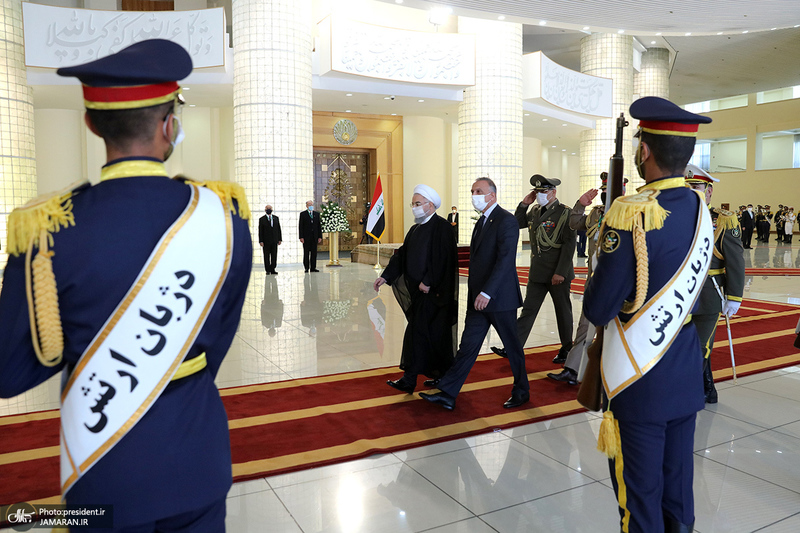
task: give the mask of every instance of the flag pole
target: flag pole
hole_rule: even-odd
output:
[[[376,239],[377,245],[376,258],[376,262],[373,268],[375,269],[379,269],[381,268],[380,259],[380,240]]]

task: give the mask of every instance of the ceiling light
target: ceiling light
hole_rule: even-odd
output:
[[[498,20],[505,20],[506,17],[502,15],[500,15],[499,17],[498,15]]]
[[[745,34],[749,33],[749,30],[746,30],[741,33]]]
[[[566,149],[563,149],[560,151],[565,152],[566,152]]]
[[[771,31],[773,31],[777,29],[778,28],[771,28]]]
[[[649,44],[655,45],[656,43],[656,41],[651,41],[651,43]]]
[[[189,107],[196,107],[196,105],[194,104],[189,104]]]
[[[573,154],[573,156],[577,154],[575,153],[571,153],[572,156]]]
[[[567,123],[562,123],[562,127],[568,126],[567,125]]]
[[[545,26],[547,23],[548,22],[544,20],[540,20],[539,25],[541,26]]]
[[[391,96],[388,96],[384,97],[384,100],[388,100],[392,98]]]
[[[654,35],[658,36],[663,35],[661,34],[663,33],[659,32]]]
[[[188,87],[182,87],[182,90],[189,90],[192,88]]]
[[[452,9],[448,7],[437,7],[432,8],[429,15],[429,23],[436,25],[441,25],[447,22],[448,16],[452,13]]]
[[[418,102],[422,103],[423,102],[426,100],[422,99],[418,99]]]
[[[622,34],[626,31],[623,29],[621,29],[617,31],[618,34]]]
[[[530,113],[524,113],[524,116],[530,116]]]
[[[543,118],[542,121],[546,122],[549,120],[547,118]]]
[[[800,23],[799,25],[795,25],[794,28],[796,28],[800,27]]]
[[[403,2],[403,0],[395,0],[395,3],[398,4],[402,4]]]
[[[394,113],[391,113],[391,116],[395,116],[398,114]]]
[[[691,34],[691,32],[687,32],[686,31],[685,36],[690,36]]]
[[[351,93],[346,93],[347,98],[348,97],[352,97],[354,95]]]
[[[590,29],[590,27],[588,26],[586,26],[582,28],[584,29],[582,30],[586,31]]]
[[[348,109],[344,112],[349,113],[353,112],[352,111]]]
[[[553,145],[552,148],[557,148],[557,146]]]
[[[721,35],[724,33],[722,32],[718,32],[717,35]]]

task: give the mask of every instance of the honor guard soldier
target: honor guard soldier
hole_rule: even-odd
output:
[[[693,152],[699,123],[709,123],[712,119],[691,113],[662,98],[644,97],[630,106],[630,116],[640,120],[634,165],[646,184],[638,189],[638,194],[618,198],[606,214],[601,231],[598,260],[584,295],[584,313],[592,324],[604,325],[601,364],[605,401],[598,448],[609,456],[611,479],[618,501],[622,532],[692,532],[694,517],[692,482],[694,437],[696,413],[703,408],[702,355],[696,330],[689,317],[699,296],[713,255],[713,225],[703,198],[685,185],[683,172]]]
[[[96,186],[85,182],[35,200],[9,215],[8,261],[0,302],[0,397],[15,397],[61,372],[61,490],[67,505],[112,504],[114,531],[224,532],[225,500],[232,481],[230,444],[226,413],[214,380],[237,329],[253,260],[248,208],[241,186],[231,183],[170,179],[163,164],[183,137],[177,113],[182,99],[177,81],[192,73],[191,56],[179,45],[163,39],[146,40],[90,63],[58,70],[58,74],[82,81],[87,127],[105,141],[108,161]]]
[[[601,204],[594,206],[587,215],[585,211],[597,195],[597,189],[590,189],[580,197],[573,207],[569,219],[570,228],[577,231],[585,230],[588,240],[589,259],[587,263],[587,280],[591,277],[593,270],[593,259],[597,252],[598,231],[601,225],[605,208],[608,173],[603,171],[600,175],[601,183],[600,190]],[[586,358],[586,350],[594,335],[594,330],[582,311],[573,344],[568,354],[562,371],[558,373],[547,373],[548,378],[574,386],[578,384],[579,373]],[[628,179],[624,177],[623,192],[624,196]],[[591,331],[592,337],[588,337]]]
[[[697,330],[704,358],[703,367],[704,392],[706,403],[717,403],[718,397],[714,384],[710,361],[718,321],[721,312],[730,317],[736,313],[741,305],[744,288],[745,269],[740,225],[735,214],[725,210],[710,207],[709,211],[714,225],[714,250],[708,275],[701,292],[696,310],[692,313],[692,320]],[[710,203],[714,183],[720,181],[691,163],[685,170],[685,181],[691,188],[700,192],[705,196],[706,204]]]
[[[562,181],[536,174],[529,179],[533,189],[518,206],[514,214],[521,228],[528,227],[531,250],[531,259],[525,298],[522,310],[517,320],[518,339],[524,346],[546,295],[550,294],[554,303],[561,348],[552,363],[563,364],[572,345],[573,320],[570,293],[571,282],[574,278],[573,260],[576,244],[576,233],[569,225],[570,208],[560,203],[556,197],[556,188]],[[505,349],[492,346],[492,350],[499,355],[506,357]],[[528,210],[535,199],[538,205]]]

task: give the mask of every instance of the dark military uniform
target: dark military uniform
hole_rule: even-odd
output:
[[[704,356],[704,366],[703,370],[705,395],[707,403],[716,403],[717,397],[710,365],[710,355],[713,348],[715,334],[720,315],[723,311],[720,295],[715,288],[711,278],[715,279],[727,300],[741,302],[744,289],[745,269],[740,227],[735,215],[728,211],[712,208],[710,210],[715,229],[715,245],[708,278],[703,285],[697,308],[693,314],[692,320],[697,330]]]
[[[530,209],[523,203],[519,204],[514,214],[521,228],[528,227],[531,250],[531,261],[527,288],[522,310],[517,321],[518,338],[524,346],[546,295],[551,294],[555,309],[559,335],[562,347],[559,356],[565,357],[572,345],[572,335],[573,321],[570,294],[570,284],[574,278],[573,259],[576,243],[575,231],[569,227],[570,208],[562,204],[557,199],[547,206],[537,205]],[[551,283],[553,275],[561,275],[565,280],[556,286]]]
[[[704,407],[702,376],[702,354],[695,326],[690,321],[683,324],[660,359],[607,403],[601,435],[618,436],[613,447],[603,446],[608,455],[611,478],[618,500],[621,530],[633,532],[691,531],[694,520],[693,489],[693,444],[696,413]],[[649,270],[646,301],[651,300],[676,274],[693,248],[700,210],[706,208],[697,193],[685,187],[683,175],[649,180],[640,190],[658,190],[657,205],[666,212],[662,227],[655,224],[645,233]],[[607,213],[600,241],[601,250],[596,267],[586,287],[583,303],[584,313],[592,324],[605,325],[617,318],[626,325],[634,315],[622,313],[623,302],[636,300],[636,261],[632,232],[615,224],[612,213]],[[631,105],[631,116],[641,119],[640,128],[649,135],[696,135],[697,124],[711,119],[690,113],[661,98],[645,97]],[[603,358],[621,359],[619,354],[604,354]],[[628,348],[634,352],[647,347],[632,345]]]

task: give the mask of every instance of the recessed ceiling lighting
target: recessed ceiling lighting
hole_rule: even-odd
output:
[[[506,17],[502,15],[500,15],[499,17],[498,15],[498,20],[505,20]]]
[[[398,4],[402,4],[404,0],[395,0],[395,3]]]
[[[348,109],[349,110],[344,111],[348,113],[349,113],[353,112],[352,111]]]
[[[557,146],[553,145],[552,148],[557,148]]]
[[[565,152],[566,152],[566,149],[563,149],[560,151]]]
[[[573,153],[570,154],[573,155],[573,156],[577,154],[573,152]]]
[[[800,27],[800,23],[799,25],[795,25],[794,28],[796,28]]]
[[[426,101],[423,99],[418,99],[418,103],[419,101],[420,103]]]
[[[651,41],[651,44],[655,45],[656,43],[656,41]]]
[[[658,36],[663,35],[661,34],[663,33],[659,32],[654,35]]]
[[[191,88],[189,87],[182,87],[182,90],[191,90]]]
[[[568,126],[567,125],[567,123],[562,123],[562,127]]]
[[[773,31],[777,29],[778,28],[771,28],[771,31]]]
[[[354,95],[351,93],[346,93],[347,98],[348,97],[352,97]]]
[[[196,107],[196,105],[194,104],[189,104],[189,107]]]
[[[388,100],[392,98],[391,96],[387,96],[383,98],[386,100]]]
[[[395,116],[398,114],[394,113],[391,113],[391,116]]]
[[[687,32],[686,31],[685,36],[690,36],[691,34],[691,32]]]
[[[540,20],[539,25],[541,26],[545,26],[547,23],[548,22],[544,20]]]
[[[524,116],[530,116],[530,113],[524,113]]]
[[[745,34],[749,33],[749,30],[746,30],[741,33]]]
[[[541,120],[545,122],[549,120],[547,118],[543,118],[543,119]]]
[[[590,29],[590,27],[588,26],[586,26],[582,28],[584,29],[582,30],[586,31]]]
[[[718,32],[717,35],[721,35],[724,33],[722,32]]]

